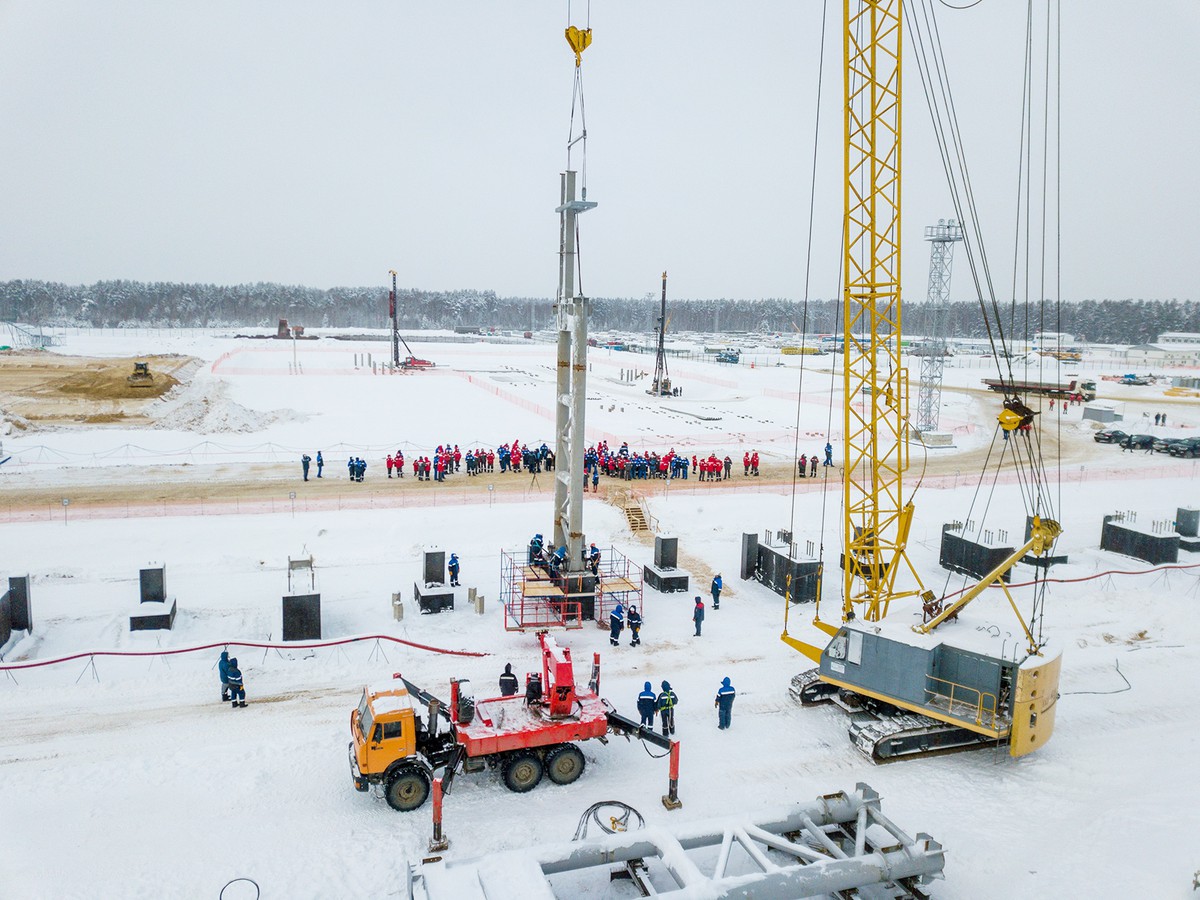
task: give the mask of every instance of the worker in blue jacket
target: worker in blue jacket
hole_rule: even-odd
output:
[[[694,636],[701,636],[702,630],[702,623],[704,619],[704,605],[700,596],[695,596],[695,604],[693,612],[693,620],[695,628]]]
[[[729,729],[731,722],[731,715],[733,703],[736,696],[736,691],[732,686],[729,677],[725,677],[715,697],[714,706],[718,709],[719,729]]]
[[[721,592],[723,588],[723,583],[721,574],[717,573],[711,584],[711,594],[713,602],[713,610],[719,609],[719,600]]]
[[[632,635],[630,646],[640,646],[640,630],[642,623],[642,617],[635,604],[631,604],[627,613],[627,623]]]
[[[221,654],[218,663],[218,670],[221,686],[221,698],[222,702],[229,702],[230,698],[228,673],[229,667],[229,655],[227,650],[223,650]]]
[[[236,658],[230,658],[228,662],[227,679],[228,677],[230,695],[232,703],[231,708],[246,707],[244,683]]]
[[[610,644],[613,646],[619,646],[619,637],[624,627],[624,609],[619,600],[610,612]]]
[[[459,586],[459,578],[460,564],[456,553],[451,553],[448,566],[450,577],[450,586]]]
[[[640,724],[653,730],[655,715],[657,708],[657,696],[653,689],[650,681],[646,681],[642,692],[638,695],[637,708],[640,715]]]

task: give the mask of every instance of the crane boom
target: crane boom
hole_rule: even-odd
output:
[[[909,383],[900,358],[901,309],[900,280],[901,208],[901,98],[902,0],[844,0],[845,94],[843,364],[845,464],[844,499],[843,618],[853,617],[855,603],[864,606],[859,616],[873,622],[886,615],[902,558],[906,564],[905,549],[913,507],[903,498],[903,473],[908,461],[905,438]]]

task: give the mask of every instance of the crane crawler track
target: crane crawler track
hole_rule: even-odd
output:
[[[908,759],[925,758],[970,750],[1007,745],[1007,740],[998,741],[957,726],[887,705],[819,680],[819,670],[811,669],[796,675],[792,680],[788,693],[803,706],[814,706],[832,702],[849,715],[848,738],[862,754],[878,764]]]

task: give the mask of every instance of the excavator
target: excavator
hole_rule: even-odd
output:
[[[1021,613],[1003,577],[1024,557],[1048,557],[1062,527],[1041,509],[1033,508],[1028,540],[959,596],[938,597],[924,586],[906,551],[915,509],[903,479],[909,464],[908,373],[901,361],[900,197],[902,0],[846,0],[842,25],[845,51],[842,375],[844,436],[842,594],[840,623],[822,621],[819,596],[813,623],[819,639],[789,633],[786,612],[782,640],[817,664],[794,678],[789,692],[805,706],[832,702],[850,714],[849,737],[857,748],[877,762],[1004,744],[1012,757],[1024,756],[1046,744],[1053,730],[1061,658]],[[1016,641],[999,628],[937,630],[981,596],[1002,590],[1021,624]],[[1042,471],[1028,428],[1035,415],[1007,383],[997,425],[1012,453],[1025,453],[1028,471]],[[888,617],[894,602],[901,612]],[[921,625],[908,624],[921,613]],[[1029,492],[1040,501],[1046,492]]]

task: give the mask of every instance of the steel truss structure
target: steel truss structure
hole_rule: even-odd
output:
[[[931,242],[931,250],[927,294],[928,328],[923,348],[917,409],[916,430],[921,434],[936,431],[939,423],[941,390],[947,344],[944,332],[944,321],[951,279],[954,245],[964,239],[962,228],[954,219],[925,227],[925,240]]]
[[[584,892],[583,878],[630,878],[641,896],[728,898],[793,898],[831,895],[893,900],[927,897],[921,887],[943,874],[944,848],[926,833],[910,837],[882,813],[880,798],[869,786],[859,783],[853,793],[840,792],[820,797],[814,802],[755,816],[711,820],[673,828],[658,827],[614,834],[591,840],[497,853],[480,859],[431,861],[408,867],[407,889],[408,900],[544,900],[577,896]]]

